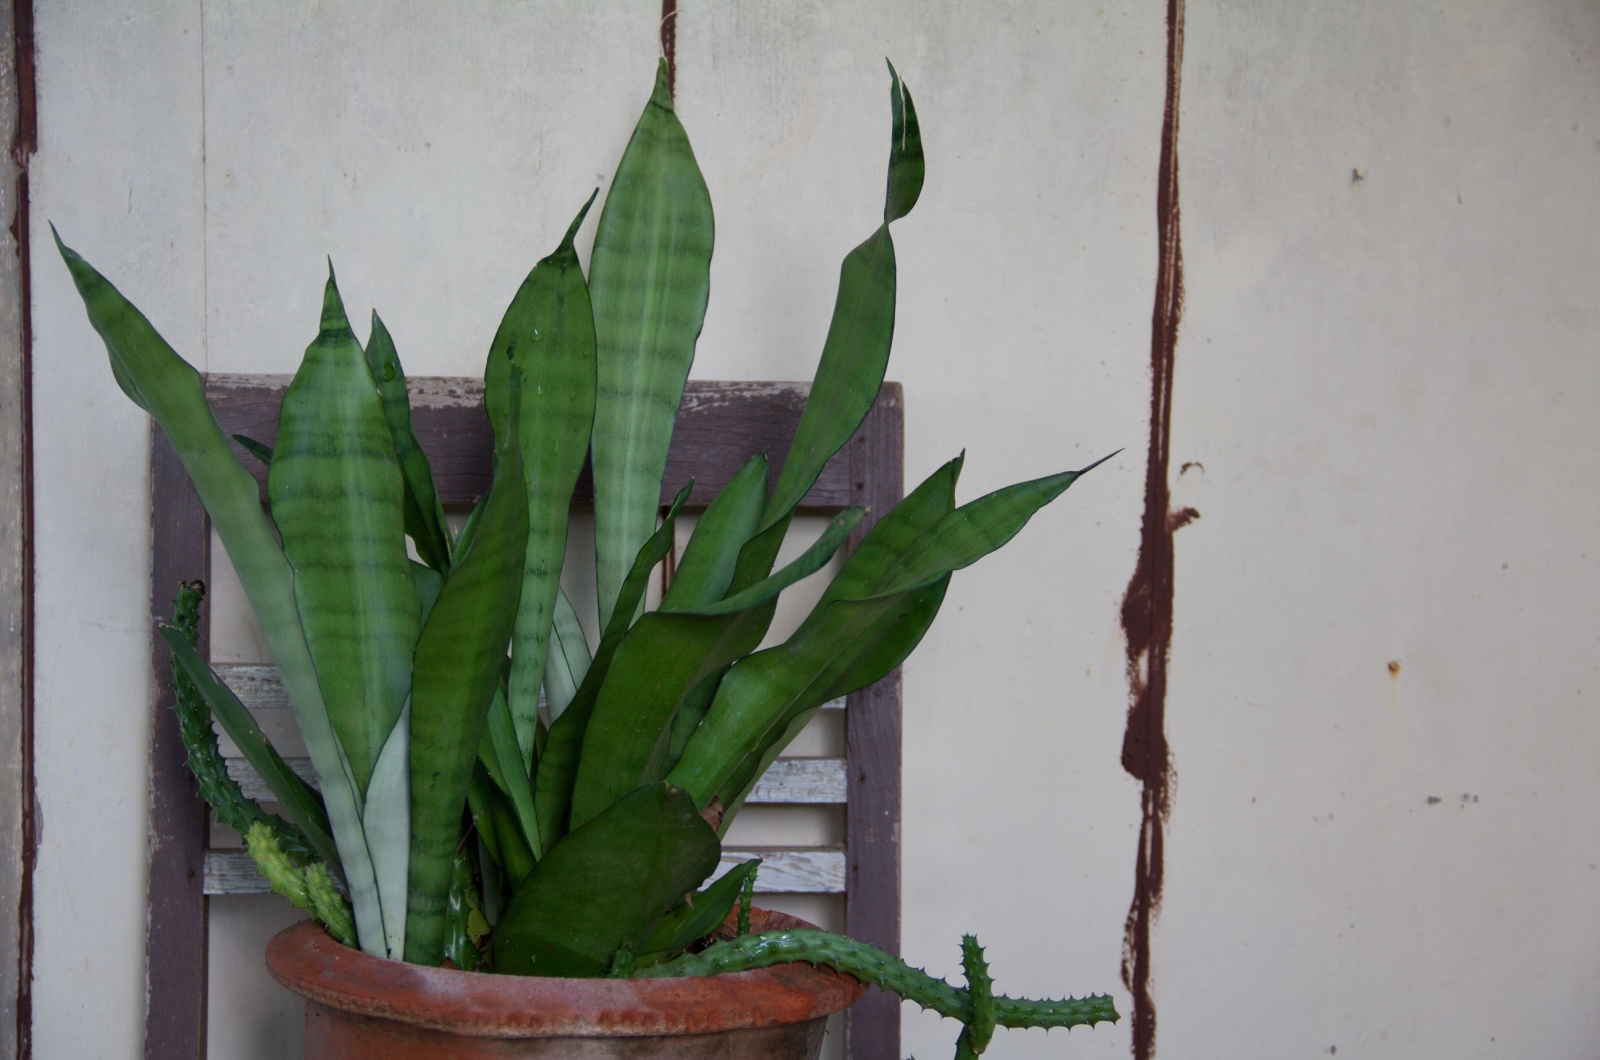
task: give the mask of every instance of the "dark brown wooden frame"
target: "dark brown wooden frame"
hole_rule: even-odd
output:
[[[179,581],[210,576],[209,522],[176,455],[157,429],[152,444],[152,669],[154,686],[151,751],[146,1040],[147,1060],[201,1060],[206,1049],[207,898],[203,890],[209,814],[187,769],[171,706],[167,649],[154,630],[154,621],[166,619]],[[899,672],[847,699],[846,932],[856,938],[898,953],[900,891],[901,707]],[[768,448],[775,476],[798,421],[807,390],[805,384],[690,382],[670,451],[663,496],[668,501],[692,473],[701,504],[709,500],[751,454]],[[471,504],[488,485],[490,443],[478,381],[465,379],[412,380],[414,424],[447,504]],[[806,508],[833,509],[862,504],[869,512],[851,538],[852,548],[876,518],[903,496],[903,417],[900,385],[887,382],[861,430],[828,465],[804,501]],[[226,434],[242,433],[269,443],[275,438],[277,407],[287,376],[212,376],[207,380],[208,397]],[[853,1060],[899,1060],[899,1000],[875,990],[849,1012],[848,1051]],[[584,504],[591,495],[586,472],[575,499]],[[207,648],[207,625],[202,619],[201,648]]]

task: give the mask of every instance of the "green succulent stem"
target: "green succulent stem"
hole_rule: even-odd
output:
[[[963,1039],[972,1056],[980,1052],[994,1026],[1013,1028],[1062,1028],[1116,1021],[1119,1017],[1109,995],[1037,1000],[993,995],[989,992],[986,965],[978,975],[976,1002],[974,990],[957,988],[871,945],[820,930],[769,931],[718,942],[699,953],[690,954],[638,971],[638,977],[703,976],[750,970],[796,961],[831,967],[965,1024]],[[978,963],[982,963],[981,951],[972,940]],[[968,963],[969,977],[977,966]]]
[[[333,937],[348,946],[356,946],[356,932],[352,912],[348,902],[335,888],[325,864],[318,863],[302,868],[294,864],[280,846],[273,830],[264,823],[256,822],[245,834],[247,849],[274,891],[288,899],[293,906],[309,913],[327,928]]]
[[[211,805],[220,821],[243,835],[259,824],[269,829],[282,852],[298,866],[314,860],[318,857],[306,836],[295,824],[267,812],[245,794],[227,770],[212,723],[212,713],[192,680],[178,666],[174,666],[172,684],[175,712],[189,768],[197,780],[202,797]],[[193,647],[198,641],[200,607],[206,591],[203,581],[183,581],[173,603],[173,625]]]

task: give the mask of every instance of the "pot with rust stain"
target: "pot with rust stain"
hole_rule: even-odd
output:
[[[697,1060],[816,1060],[828,1015],[852,1005],[867,988],[852,977],[806,964],[787,964],[761,970],[701,978],[623,979],[565,979],[486,974],[414,965],[374,957],[340,944],[309,920],[284,930],[269,942],[266,957],[271,976],[306,1000],[306,1060],[509,1060],[513,1058],[693,1058]],[[784,914],[752,910],[752,931],[813,926]]]

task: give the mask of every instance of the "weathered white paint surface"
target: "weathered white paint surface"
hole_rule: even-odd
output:
[[[1436,8],[1191,1],[1181,143],[1188,310],[1180,337],[1173,451],[1175,500],[1203,517],[1181,532],[1168,726],[1180,780],[1168,842],[1168,896],[1154,945],[1162,1056],[1591,1057],[1600,1038],[1600,850],[1596,850],[1600,588],[1600,460],[1591,411],[1600,392],[1600,239],[1600,13],[1586,2],[1472,2]],[[956,936],[977,930],[1008,992],[1115,990],[1137,822],[1137,790],[1118,765],[1126,693],[1117,607],[1135,558],[1143,476],[1156,167],[1166,40],[1160,5],[830,3],[809,8],[681,1],[679,101],[718,208],[714,294],[695,372],[706,379],[808,377],[826,325],[839,258],[876,224],[887,126],[884,54],[915,90],[931,161],[924,201],[896,230],[902,291],[894,375],[906,385],[910,481],[967,447],[963,498],[1130,446],[980,567],[957,577],[940,620],[906,671],[905,946],[911,961],[958,975]],[[476,372],[505,300],[594,185],[605,183],[649,86],[658,3],[602,4],[40,4],[41,123],[33,210],[123,285],[178,348],[221,371],[290,371],[314,328],[324,254],[332,254],[353,312],[377,304],[417,374]],[[115,388],[52,248],[35,245],[41,808],[35,1008],[36,1056],[121,1057],[136,1053],[142,1011],[146,518],[144,424]],[[274,914],[237,905],[213,920],[213,1055],[227,1060],[292,1052],[284,1006],[251,957]],[[1126,1028],[1002,1037],[1005,1056],[1126,1056]],[[954,1026],[908,1011],[906,1053],[946,1055]]]

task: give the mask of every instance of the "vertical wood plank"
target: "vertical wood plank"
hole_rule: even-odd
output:
[[[847,857],[846,934],[895,954],[900,950],[901,674],[896,670],[879,682],[848,697],[846,711],[847,776],[846,843]],[[903,498],[903,397],[899,383],[885,383],[876,405],[849,450],[853,502],[869,508],[851,541],[852,549],[874,521]],[[847,1020],[848,1050],[851,1060],[900,1060],[900,1000],[894,995],[874,990],[849,1010]]]
[[[0,160],[0,217],[13,219],[9,231],[0,231],[0,1060],[25,1060],[31,1050],[31,867],[36,847],[33,812],[32,579],[31,378],[25,264],[28,259],[25,159],[32,149],[32,122],[20,120],[23,97],[31,109],[31,33],[19,40],[18,20],[31,24],[30,0],[0,0],[0,52],[18,57],[16,77],[0,77],[0,142],[15,145],[10,159]]]
[[[0,142],[13,145],[10,159],[0,160],[0,218],[12,218],[10,231],[0,232],[0,1059],[25,1060],[30,1051],[32,932],[32,871],[37,840],[34,829],[34,488],[32,472],[32,407],[27,276],[27,157],[32,151],[32,5],[26,0],[0,2],[0,53],[19,58],[15,77],[0,77]],[[24,95],[30,110],[25,121],[20,112]]]
[[[202,891],[204,858],[209,814],[189,771],[171,701],[169,651],[155,630],[155,621],[170,619],[171,603],[181,580],[209,578],[209,523],[186,473],[165,436],[152,424],[152,477],[151,660],[153,680],[149,800],[150,821],[149,884],[147,907],[145,1057],[149,1060],[202,1060],[205,1048],[207,957],[206,900]],[[203,657],[208,651],[208,609],[201,610],[200,647]]]

